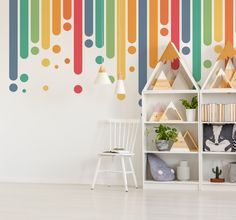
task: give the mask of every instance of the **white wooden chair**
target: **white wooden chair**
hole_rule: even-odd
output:
[[[108,126],[108,136],[107,134],[109,145],[104,152],[100,153],[91,188],[93,191],[97,179],[98,173],[103,173],[107,172],[116,173],[123,173],[123,179],[126,193],[128,191],[127,178],[127,174],[132,174],[133,179],[135,187],[137,188],[137,181],[131,157],[132,158],[134,155],[134,148],[140,121],[135,119],[120,120],[118,119],[114,119],[110,120],[107,120]],[[100,167],[102,159],[106,157],[111,157],[113,163],[114,156],[120,159],[122,170],[113,170],[111,165],[111,170],[101,170]],[[129,172],[126,170],[125,161],[127,158],[130,168]],[[122,148],[125,150],[121,151],[117,150],[119,152],[113,152],[114,148]]]

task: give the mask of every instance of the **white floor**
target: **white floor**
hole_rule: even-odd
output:
[[[93,191],[89,190],[89,186],[73,185],[65,185],[11,184],[0,184],[0,220],[85,220],[89,219],[94,220],[153,220],[151,219],[160,220],[183,220],[187,219],[193,220],[210,219],[219,220],[236,220],[236,193],[228,192],[170,192],[150,190],[132,189],[127,193],[120,187],[109,187],[99,186]]]

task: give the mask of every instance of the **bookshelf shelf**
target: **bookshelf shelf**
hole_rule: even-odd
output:
[[[191,124],[196,125],[199,123],[196,121],[192,122],[184,121],[159,121],[155,122],[157,121],[154,122],[148,121],[143,122],[148,125],[149,123],[149,125],[164,124]]]
[[[179,152],[165,151],[150,150],[147,150],[143,152],[147,154],[149,153],[160,154],[189,154],[198,155],[198,152],[193,152],[195,151],[191,152]]]

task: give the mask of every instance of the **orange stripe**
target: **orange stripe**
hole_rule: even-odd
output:
[[[63,0],[63,15],[64,19],[68,20],[70,19],[72,14],[71,10],[72,8],[72,4],[71,0]]]
[[[149,18],[150,26],[149,31],[150,33],[149,37],[150,45],[149,53],[150,59],[149,63],[150,67],[154,68],[156,65],[158,61],[158,37],[157,33],[158,27],[158,4],[157,0],[150,0],[150,6],[149,4],[150,9]]]
[[[225,45],[227,42],[231,42],[233,45],[233,0],[228,0],[226,1],[225,2]]]
[[[61,31],[61,4],[60,0],[53,0],[52,4],[53,10],[53,34],[55,35],[59,35]]]
[[[128,40],[130,43],[134,43],[136,40],[136,0],[129,0],[128,3]]]
[[[160,3],[160,21],[162,25],[166,25],[168,22],[168,0],[161,0]]]

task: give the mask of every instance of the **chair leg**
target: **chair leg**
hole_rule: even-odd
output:
[[[129,156],[128,160],[129,158],[129,162],[132,174],[135,187],[138,188],[137,181],[134,169],[132,161],[132,160]]]
[[[125,167],[125,164],[124,157],[121,157],[121,161],[122,169],[123,177],[125,189],[126,192],[128,192],[127,179]]]
[[[111,171],[113,171],[113,166],[114,166],[114,156],[111,157]],[[110,178],[107,179],[109,180],[107,185],[108,187],[111,187],[112,184],[111,184],[111,181]],[[109,176],[109,177],[111,177]]]
[[[94,189],[97,178],[99,171],[101,163],[101,159],[103,158],[99,157],[96,168],[93,180],[91,188],[92,191]]]

